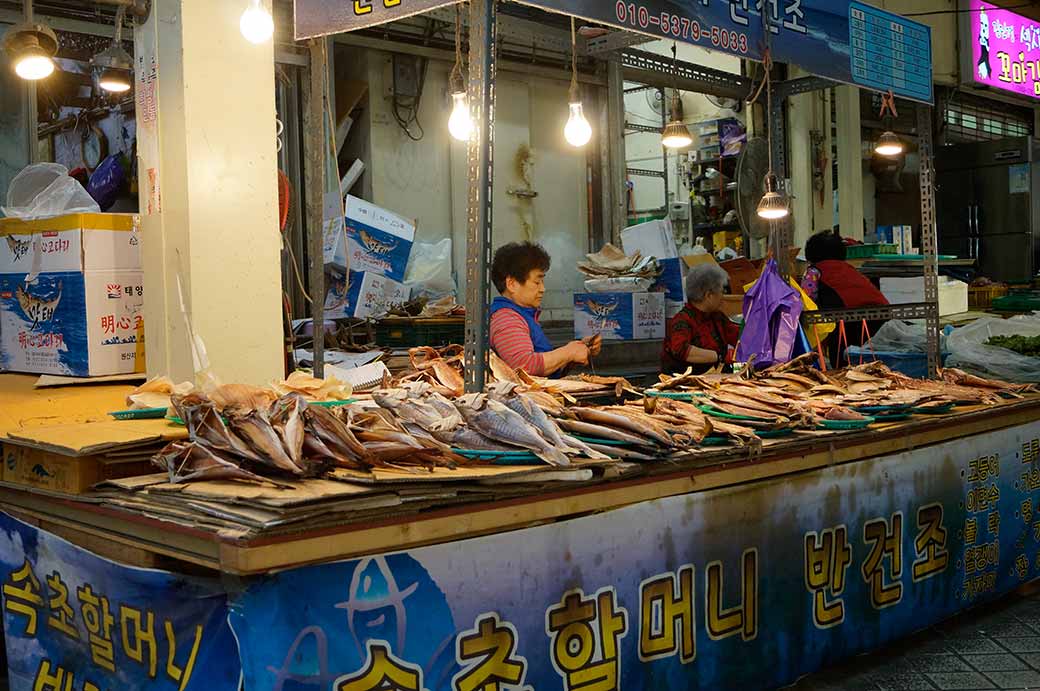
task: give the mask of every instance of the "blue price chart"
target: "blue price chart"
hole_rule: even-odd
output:
[[[932,102],[931,34],[928,27],[862,3],[852,2],[849,7],[850,40],[853,78],[856,84],[881,91],[891,91],[897,95],[920,101]]]

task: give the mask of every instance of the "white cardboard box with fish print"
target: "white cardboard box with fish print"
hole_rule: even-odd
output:
[[[139,216],[130,214],[75,214],[32,221],[22,221],[18,219],[0,219],[0,274],[24,274],[103,270],[141,270],[141,258]]]
[[[351,271],[365,272],[388,277],[398,282],[403,281],[415,235],[416,223],[356,197],[348,196],[346,202],[345,235],[345,247],[339,242],[330,242],[326,238],[325,249],[325,263],[347,266]],[[348,254],[346,258],[341,256],[344,251]]]
[[[580,339],[600,335],[606,340],[662,340],[665,335],[665,293],[579,293],[574,295],[574,321],[575,337]]]
[[[408,301],[409,288],[403,284],[388,277],[366,272],[350,271],[349,276],[349,286],[332,284],[326,297],[325,316],[330,319],[355,318],[362,319],[384,317],[389,305],[401,304]]]
[[[143,291],[137,216],[121,214],[80,214],[28,222],[11,219],[0,220],[0,343],[0,370],[75,376],[99,376],[134,372],[137,368],[138,336],[142,331]]]
[[[143,311],[143,284],[140,270],[41,273],[35,281],[27,283],[25,274],[0,274],[0,370],[83,377],[131,373],[135,371]]]

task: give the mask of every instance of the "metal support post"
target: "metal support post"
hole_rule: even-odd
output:
[[[626,145],[624,140],[623,131],[625,117],[624,82],[620,57],[615,54],[609,58],[607,66],[607,99],[606,126],[609,163],[609,199],[611,206],[611,213],[608,219],[611,231],[607,234],[613,244],[620,245],[620,233],[627,225],[628,192],[626,184]]]
[[[670,209],[669,159],[669,152],[667,148],[662,145],[663,168],[664,192],[664,207],[667,215]],[[669,104],[667,91],[664,87],[659,90],[662,101],[662,132],[667,127],[669,118]]]
[[[324,263],[323,240],[327,142],[325,124],[326,67],[327,63],[325,39],[319,38],[308,41],[310,56],[310,80],[306,95],[305,154],[305,180],[307,203],[307,221],[306,225],[309,266],[309,293],[311,297],[311,312],[313,331],[313,375],[321,379],[324,375]]]
[[[932,127],[932,107],[919,104],[916,108],[919,145],[919,175],[921,198],[921,246],[924,257],[924,299],[929,308],[926,320],[927,352],[928,357],[929,377],[936,378],[941,362],[939,331],[937,237],[935,209],[934,169]]]
[[[489,345],[488,306],[490,302],[490,266],[492,246],[493,186],[497,0],[471,0],[470,5],[470,52],[468,98],[474,123],[474,133],[469,143],[469,196],[468,200],[466,320],[465,341],[465,382],[467,393],[479,392],[485,388]]]

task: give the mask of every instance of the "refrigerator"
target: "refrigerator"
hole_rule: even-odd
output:
[[[1040,163],[1040,142],[1031,136],[942,147],[936,151],[936,203],[939,253],[975,259],[980,276],[1010,283],[1029,283],[1040,268]]]

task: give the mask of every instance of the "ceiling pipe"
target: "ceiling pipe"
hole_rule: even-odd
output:
[[[149,0],[92,0],[96,4],[120,7],[125,7],[128,13],[138,18],[144,18],[148,16],[151,4]]]

